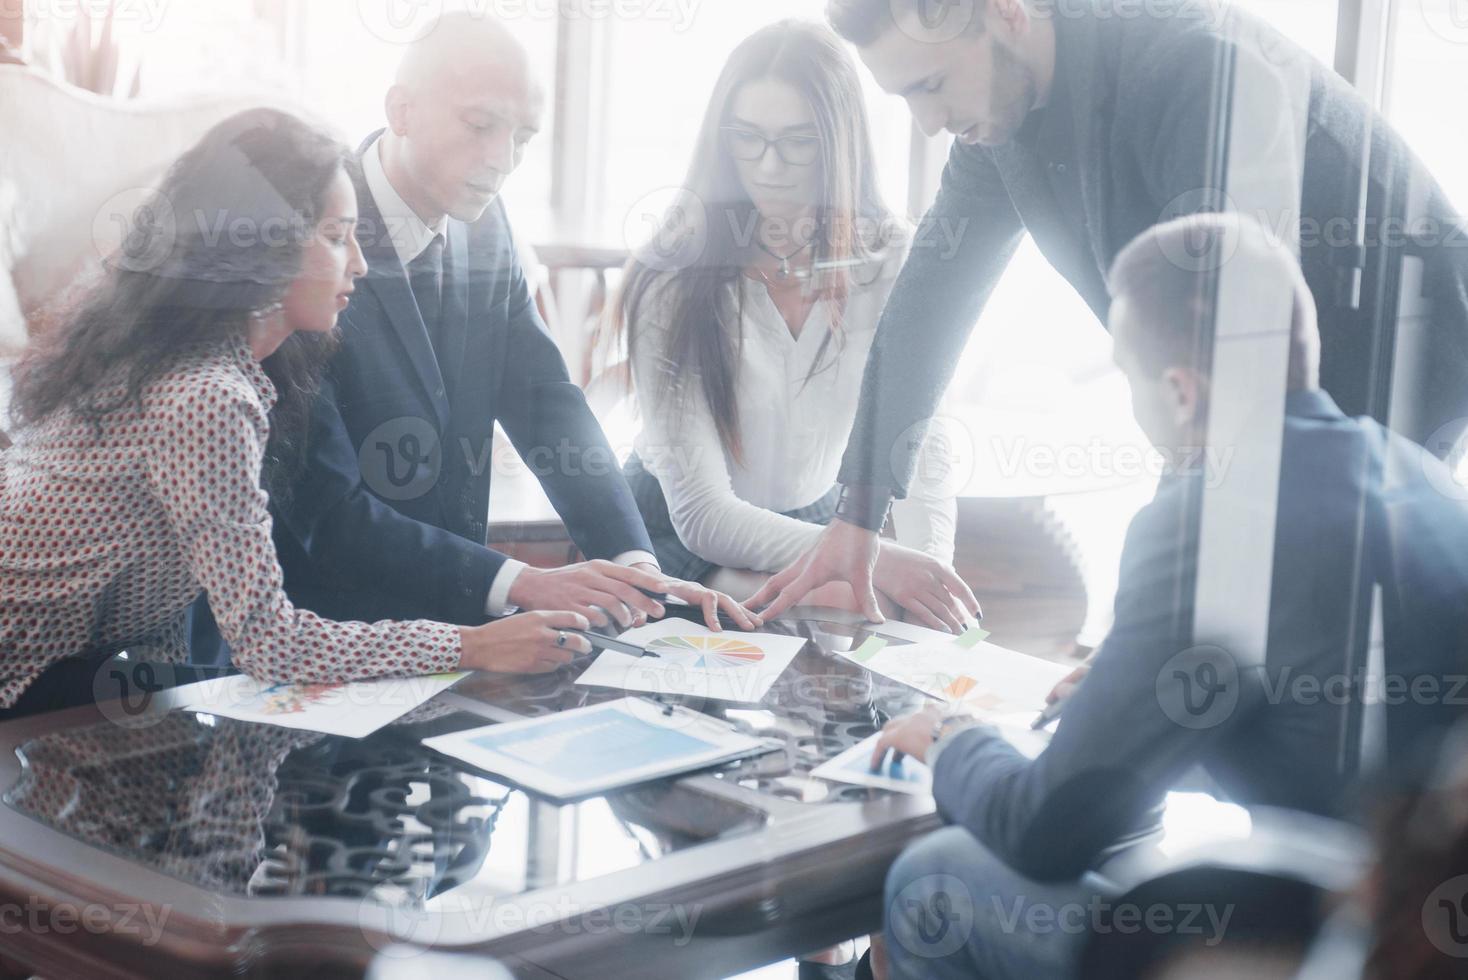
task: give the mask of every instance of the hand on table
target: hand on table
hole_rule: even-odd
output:
[[[523,610],[560,610],[578,612],[596,626],[616,625],[621,628],[642,625],[650,617],[663,615],[662,603],[638,590],[645,589],[661,594],[662,576],[639,567],[622,566],[607,560],[593,560],[551,569],[524,568],[515,579],[508,595],[509,604]]]
[[[590,653],[592,648],[588,640],[567,630],[586,630],[591,625],[586,617],[578,613],[562,611],[546,612],[537,611],[523,613],[497,620],[481,626],[461,628],[461,669],[511,673],[543,673],[555,670],[578,655]]]
[[[978,601],[952,567],[922,553],[879,538],[875,533],[837,519],[829,526],[812,549],[790,566],[775,575],[747,602],[767,619],[774,619],[816,589],[833,581],[848,583],[856,597],[860,611],[871,623],[885,622],[876,597],[877,587],[910,614],[913,620],[926,626],[961,634],[967,622],[982,615]]]
[[[876,586],[909,613],[909,620],[936,629],[962,634],[972,620],[982,617],[980,606],[975,596],[952,567],[923,553],[883,539],[880,543],[874,578]]]
[[[894,763],[906,755],[923,763],[934,742],[933,735],[935,727],[944,717],[944,708],[940,705],[932,704],[913,714],[888,722],[884,727],[873,753],[871,767],[874,772],[880,770],[884,759],[889,751],[895,752]]]
[[[528,610],[567,610],[581,614],[596,626],[615,625],[623,629],[643,624],[666,613],[663,603],[642,591],[673,596],[701,607],[710,630],[721,630],[717,613],[722,610],[743,629],[755,629],[762,620],[728,596],[698,584],[666,577],[654,566],[644,563],[626,567],[603,559],[552,569],[525,568],[519,573],[507,597],[512,605]]]
[[[722,611],[742,629],[748,631],[757,629],[763,624],[764,618],[750,610],[725,593],[714,590],[698,583],[664,577],[655,567],[643,564],[635,567],[650,569],[662,581],[661,592],[702,608],[706,625],[713,631],[721,631],[718,612]]]
[[[1088,674],[1091,668],[1091,664],[1089,660],[1079,665],[1070,673],[1059,681],[1046,697],[1046,704],[1052,704],[1067,699],[1072,695],[1077,687]]]
[[[878,559],[879,539],[876,533],[836,519],[822,534],[814,547],[785,569],[775,574],[747,603],[752,608],[757,608],[766,620],[774,619],[802,600],[811,591],[830,582],[841,581],[850,584],[862,614],[871,622],[885,622],[874,592],[873,575]]]

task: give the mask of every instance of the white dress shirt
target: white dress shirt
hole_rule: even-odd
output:
[[[405,268],[421,255],[436,235],[444,235],[446,244],[449,231],[448,216],[441,216],[432,228],[408,205],[393,186],[386,173],[380,156],[383,142],[380,137],[363,153],[362,164],[365,181],[383,221],[384,228],[371,230],[375,234],[387,234]]]
[[[426,250],[436,235],[443,235],[447,246],[449,232],[448,216],[443,216],[431,227],[408,205],[391,183],[381,159],[382,139],[380,138],[367,148],[362,161],[364,179],[383,220],[384,228],[372,230],[377,234],[386,233],[405,269]],[[525,563],[508,557],[500,567],[489,587],[486,600],[486,614],[492,617],[511,615],[519,610],[508,602],[509,594],[520,573],[527,567]],[[657,566],[656,556],[644,551],[628,551],[613,559],[617,564],[630,565],[645,563]]]
[[[787,566],[815,543],[823,527],[784,516],[784,512],[810,505],[832,490],[854,421],[865,365],[881,312],[909,248],[905,242],[893,245],[855,274],[840,333],[821,351],[823,339],[830,333],[831,309],[826,299],[817,300],[798,336],[794,336],[763,284],[743,276],[729,289],[738,291],[742,338],[735,393],[743,454],[742,464],[725,450],[696,379],[688,366],[670,364],[667,357],[667,303],[661,291],[666,280],[651,287],[632,327],[638,338],[632,365],[643,427],[634,445],[647,470],[660,480],[673,525],[685,545],[702,558],[728,568],[772,572]],[[957,514],[954,497],[941,488],[916,480],[907,497],[893,507],[898,542],[951,563]],[[664,379],[670,371],[692,396],[678,401],[660,397]],[[932,439],[922,449],[927,456],[936,452]],[[819,354],[820,368],[807,380]]]

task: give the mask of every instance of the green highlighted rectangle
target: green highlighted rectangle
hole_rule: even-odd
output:
[[[967,649],[973,648],[990,635],[988,631],[976,626],[969,628],[966,632],[955,640],[955,645]]]
[[[873,636],[868,638],[860,647],[848,654],[849,657],[859,663],[865,663],[887,646],[887,641],[882,638]]]

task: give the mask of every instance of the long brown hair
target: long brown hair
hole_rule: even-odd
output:
[[[840,317],[853,279],[847,269],[852,259],[864,262],[887,245],[895,222],[878,191],[867,117],[857,70],[839,39],[822,25],[786,20],[762,28],[735,47],[715,84],[680,198],[664,217],[654,243],[635,253],[627,265],[621,293],[613,308],[614,333],[626,333],[629,352],[646,339],[639,336],[639,316],[655,283],[670,328],[666,356],[671,370],[665,371],[656,396],[677,403],[699,387],[724,446],[737,461],[743,455],[735,392],[743,341],[738,289],[732,289],[749,258],[749,242],[741,241],[741,232],[755,231],[757,214],[720,135],[737,94],[745,84],[765,77],[784,82],[799,92],[811,108],[819,140],[824,199],[818,203],[813,269],[831,269],[821,280],[821,293],[832,301],[833,323],[823,346],[840,336]]]
[[[303,249],[315,228],[327,187],[339,172],[354,165],[349,148],[294,116],[273,109],[253,109],[219,123],[171,167],[154,196],[134,213],[121,248],[107,259],[102,279],[85,293],[59,329],[36,345],[17,369],[13,411],[18,425],[33,424],[66,407],[97,425],[108,414],[139,398],[147,384],[168,372],[183,352],[245,334],[251,313],[278,305],[301,268]],[[277,390],[261,484],[281,503],[302,465],[310,409],[324,364],[335,346],[335,336],[295,333],[262,364]],[[117,380],[123,381],[121,397],[103,398]]]

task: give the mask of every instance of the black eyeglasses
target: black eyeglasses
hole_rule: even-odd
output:
[[[801,135],[780,137],[772,140],[757,132],[737,126],[723,126],[721,130],[730,153],[737,159],[748,162],[753,162],[762,159],[770,146],[774,146],[780,159],[788,166],[809,166],[816,162],[820,151],[820,141],[818,137]]]

